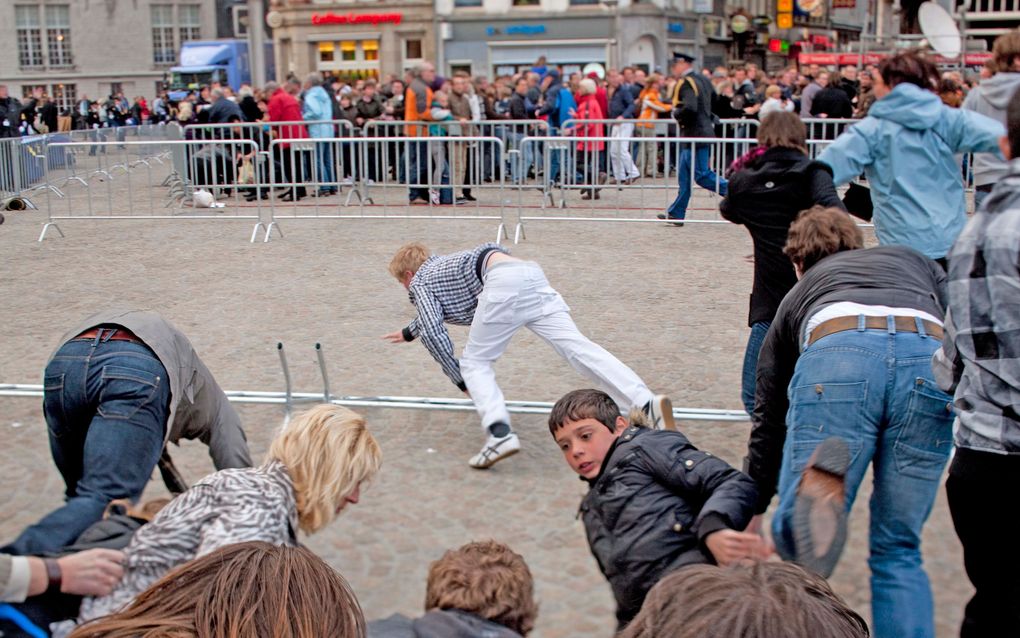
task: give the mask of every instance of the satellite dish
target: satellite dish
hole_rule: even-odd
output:
[[[932,1],[922,2],[919,8],[918,17],[921,30],[935,52],[946,58],[957,58],[961,52],[961,35],[955,19],[941,6]]]

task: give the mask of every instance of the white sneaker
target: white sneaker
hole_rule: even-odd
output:
[[[671,401],[669,397],[665,395],[655,395],[651,401],[645,408],[654,430],[676,430]]]
[[[509,457],[520,451],[520,442],[518,436],[512,432],[504,437],[495,437],[490,435],[481,451],[469,460],[469,466],[478,469],[487,469],[499,461]]]
[[[433,205],[440,205],[440,195],[438,190],[434,189],[430,189],[429,194],[430,200]]]

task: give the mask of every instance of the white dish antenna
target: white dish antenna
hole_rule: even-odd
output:
[[[961,52],[961,35],[955,19],[941,6],[932,1],[922,2],[919,8],[918,15],[919,24],[922,32],[936,53],[947,58],[957,58]]]

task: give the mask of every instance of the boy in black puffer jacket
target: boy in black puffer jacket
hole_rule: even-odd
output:
[[[748,477],[713,455],[697,450],[681,432],[646,429],[640,413],[632,413],[630,424],[607,393],[589,389],[570,392],[554,405],[549,420],[550,430],[570,467],[589,483],[590,489],[580,506],[590,548],[611,586],[617,603],[617,618],[621,629],[638,613],[648,591],[666,574],[686,565],[703,563],[724,565],[746,558],[764,558],[767,552],[763,539],[756,534],[739,532],[749,523],[757,496],[756,487]]]

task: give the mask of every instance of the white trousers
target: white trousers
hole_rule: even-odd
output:
[[[463,378],[480,416],[483,429],[497,422],[511,423],[503,394],[496,381],[492,365],[503,353],[515,333],[525,326],[547,342],[576,370],[590,379],[616,402],[625,416],[633,406],[642,407],[653,399],[653,394],[637,374],[604,349],[581,334],[570,316],[568,307],[557,291],[550,286],[541,268],[535,262],[501,262],[492,266],[484,276],[484,288],[480,295],[468,338],[459,362]]]
[[[640,173],[633,160],[630,149],[631,141],[627,139],[619,139],[633,137],[634,129],[634,123],[613,124],[611,128],[610,156],[612,167],[613,177],[618,181],[639,177]]]

